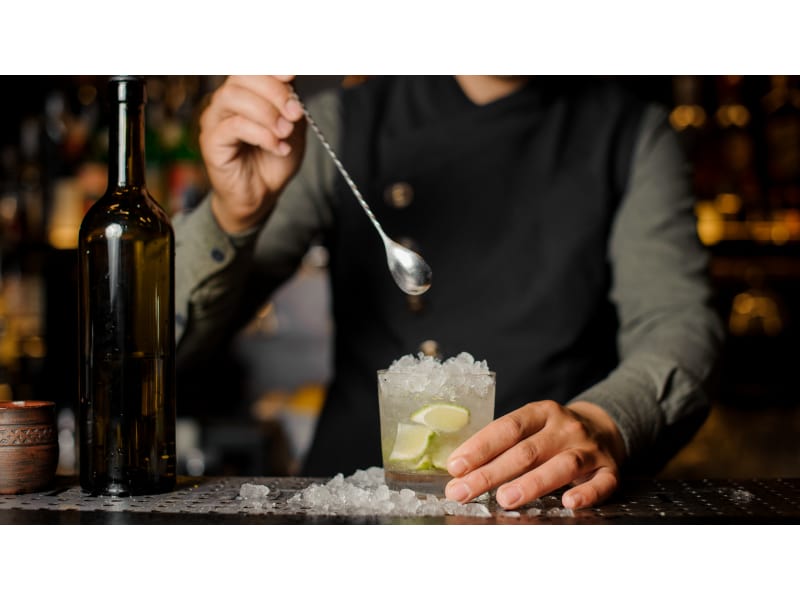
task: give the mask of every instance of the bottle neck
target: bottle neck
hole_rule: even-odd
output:
[[[145,146],[144,123],[144,103],[118,102],[110,124],[109,139],[109,188],[119,188],[145,187]]]

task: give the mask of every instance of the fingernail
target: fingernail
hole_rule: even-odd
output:
[[[287,156],[290,152],[291,151],[291,147],[285,142],[280,142],[277,147],[278,153],[282,156]]]
[[[452,476],[457,477],[462,475],[467,472],[468,468],[467,461],[462,457],[457,457],[448,461],[447,466],[448,471]]]
[[[565,508],[575,509],[581,506],[583,502],[583,499],[581,495],[577,493],[572,493],[564,497],[562,501]]]
[[[286,104],[286,111],[287,115],[291,118],[299,118],[303,113],[302,107],[299,102],[295,96],[291,96]]]
[[[498,502],[503,506],[511,506],[519,502],[522,497],[521,490],[516,486],[507,486],[509,487],[504,487],[498,490],[496,497]]]
[[[471,493],[469,488],[464,482],[452,482],[447,485],[445,492],[447,498],[458,502],[462,502],[469,498]]]
[[[279,117],[276,124],[276,129],[278,134],[282,137],[286,137],[292,132],[293,128],[293,124],[289,121],[282,117]]]

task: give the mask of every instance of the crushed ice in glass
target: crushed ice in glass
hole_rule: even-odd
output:
[[[405,375],[404,380],[395,375],[392,386],[396,389],[404,387],[410,393],[442,397],[451,401],[471,393],[483,396],[492,382],[489,368],[486,360],[476,361],[472,355],[466,352],[462,352],[455,356],[442,361],[438,358],[420,353],[416,355],[409,354],[401,357],[392,362],[387,371],[391,373]]]
[[[313,483],[290,498],[288,504],[309,514],[338,515],[355,515],[368,516],[373,515],[402,517],[417,516],[440,516],[451,515],[484,518],[491,517],[491,511],[483,502],[489,499],[487,494],[465,505],[451,500],[441,499],[434,495],[418,496],[412,489],[403,489],[399,491],[390,490],[384,481],[384,470],[379,467],[371,467],[365,470],[359,470],[347,477],[340,473],[324,484]]]

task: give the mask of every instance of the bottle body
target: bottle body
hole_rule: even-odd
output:
[[[109,191],[88,210],[82,223],[79,236],[80,338],[81,365],[79,398],[80,482],[83,489],[94,494],[123,496],[164,492],[174,488],[176,466],[175,443],[174,282],[174,234],[168,217],[146,190],[142,174],[112,176],[116,169],[110,168]],[[116,144],[112,133],[111,156],[119,144],[120,169],[140,159],[135,155],[144,150],[131,141],[129,129],[139,127],[134,108],[122,107],[120,111],[119,137]]]

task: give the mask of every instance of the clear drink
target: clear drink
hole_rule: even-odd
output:
[[[387,369],[378,372],[378,388],[383,466],[387,485],[392,489],[409,488],[421,493],[443,495],[446,483],[451,478],[446,469],[446,462],[451,452],[472,435],[493,420],[495,395],[495,373],[490,371],[484,361],[476,362],[468,353],[462,353],[443,362],[427,356],[406,356],[396,361]]]

